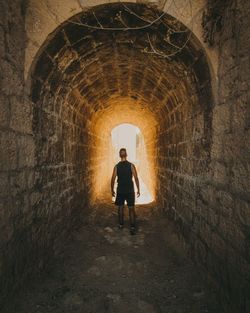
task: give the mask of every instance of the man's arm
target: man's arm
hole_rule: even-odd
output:
[[[116,165],[113,170],[113,172],[111,180],[111,190],[112,196],[115,196],[114,185],[117,174],[117,170]]]
[[[136,168],[134,164],[132,164],[132,173],[135,179],[135,181],[137,188],[137,195],[139,198],[140,194],[140,190],[139,181]]]

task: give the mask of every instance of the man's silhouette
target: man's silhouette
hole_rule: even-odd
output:
[[[130,228],[130,233],[135,235],[135,195],[134,186],[132,178],[134,176],[135,181],[137,188],[137,196],[140,197],[140,191],[139,182],[135,165],[127,160],[127,153],[125,148],[120,148],[119,154],[121,161],[116,164],[113,170],[111,181],[111,190],[112,196],[116,196],[115,203],[118,207],[118,214],[119,228],[123,228],[124,222],[124,203],[126,199],[129,210]],[[117,175],[118,179],[117,191],[115,194],[114,187],[114,183]]]

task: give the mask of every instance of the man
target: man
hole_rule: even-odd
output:
[[[140,191],[139,182],[136,169],[134,164],[128,161],[127,160],[127,153],[125,148],[120,148],[119,154],[121,161],[116,164],[113,170],[111,181],[111,191],[113,198],[116,195],[115,203],[118,207],[118,214],[119,228],[122,229],[124,224],[124,203],[126,199],[129,210],[130,227],[130,231],[131,235],[135,235],[135,195],[134,186],[133,182],[132,177],[134,177],[137,188],[137,196],[140,197]],[[118,179],[117,191],[115,194],[114,187],[114,183],[117,175]]]

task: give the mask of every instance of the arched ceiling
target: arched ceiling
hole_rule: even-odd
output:
[[[137,107],[150,112],[155,120],[159,120],[168,113],[173,112],[181,105],[189,101],[197,93],[199,88],[203,88],[210,83],[210,77],[206,59],[203,51],[199,46],[195,37],[180,23],[175,19],[166,15],[150,27],[144,28],[145,22],[128,12],[123,12],[123,22],[133,27],[143,27],[141,29],[122,31],[109,31],[101,29],[86,28],[78,23],[96,24],[96,16],[103,27],[120,28],[121,22],[115,18],[124,7],[118,3],[96,7],[93,15],[93,10],[82,13],[65,23],[54,33],[49,37],[41,50],[34,65],[32,73],[32,98],[35,102],[48,95],[55,98],[60,97],[67,101],[74,102],[75,110],[90,120],[98,112],[103,110],[113,104],[118,103],[120,98],[129,97]],[[151,20],[161,14],[143,4],[130,4],[129,6],[133,11]],[[152,52],[151,46],[152,41],[156,49],[171,57],[164,58]],[[173,30],[170,35],[171,44],[164,41],[166,33]],[[182,50],[177,50],[175,46],[184,46]],[[112,102],[111,99],[119,99]]]
[[[206,55],[197,38],[181,23],[165,13],[160,20],[156,18],[162,13],[145,4],[131,4],[127,5],[135,14],[123,10],[123,4],[118,3],[99,6],[77,15],[64,23],[49,36],[34,60],[31,72],[31,98],[34,103],[34,130],[37,135],[37,150],[40,156],[40,143],[47,140],[47,119],[53,118],[60,127],[70,147],[71,143],[65,119],[72,128],[71,133],[79,134],[79,144],[84,148],[91,165],[88,169],[92,174],[102,168],[106,171],[105,162],[100,163],[100,152],[108,154],[107,135],[113,127],[120,123],[132,123],[138,126],[143,132],[148,149],[152,172],[156,161],[156,156],[166,141],[193,140],[193,128],[185,125],[192,124],[194,115],[199,116],[200,126],[207,130],[205,113],[208,115],[212,100],[210,90],[211,85],[209,68]],[[50,162],[49,146],[44,145],[45,157],[38,160],[41,164]],[[120,30],[121,23],[137,29]],[[156,21],[150,26],[140,18]],[[54,136],[47,141],[53,146]],[[74,160],[69,149],[67,157]],[[122,21],[116,17],[122,12]],[[86,28],[82,23],[93,26]],[[100,29],[108,27],[113,30]],[[57,143],[62,147],[63,141]],[[178,149],[172,146],[171,151]],[[169,130],[171,134],[165,135]]]
[[[25,66],[25,77],[27,78],[30,71],[30,67],[37,53],[46,40],[49,34],[52,34],[54,30],[67,20],[76,14],[87,10],[91,8],[95,9],[97,5],[105,4],[106,0],[74,0],[70,1],[64,0],[30,0],[27,5],[26,16],[26,24],[27,42]],[[157,0],[144,2],[146,3],[155,5],[164,12],[178,20],[191,30],[193,34],[197,37],[209,57],[211,70],[216,78],[217,66],[217,53],[216,49],[207,49],[207,46],[202,41],[203,31],[201,25],[202,17],[206,4],[206,0],[198,0],[194,1],[186,0],[167,0],[165,1]],[[133,1],[124,1],[124,3],[132,3],[137,1],[131,0]],[[110,0],[107,4],[109,4],[117,1]],[[140,4],[141,0],[137,2]]]
[[[90,123],[90,133],[101,133],[105,137],[110,134],[112,129],[120,124],[129,122],[134,125],[140,128],[143,134],[147,132],[147,140],[153,140],[155,134],[155,130],[157,126],[157,120],[154,116],[151,111],[149,111],[147,106],[135,100],[128,97],[120,97],[116,99],[109,99],[109,105],[105,108],[99,110],[94,116]]]

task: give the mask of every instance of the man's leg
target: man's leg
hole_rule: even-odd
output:
[[[130,232],[131,234],[135,234],[135,222],[136,224],[135,217],[135,192],[131,192],[127,194],[127,203],[129,211],[130,228]]]
[[[135,215],[135,207],[133,206],[128,206],[129,210],[130,227],[131,234],[133,233],[134,235],[135,229],[135,222],[136,224]]]
[[[124,205],[119,205],[118,208],[118,219],[119,227],[122,227],[124,223]]]
[[[121,193],[117,193],[116,196],[115,204],[117,205],[118,217],[118,222],[119,228],[122,228],[124,223],[124,198],[122,194]]]

